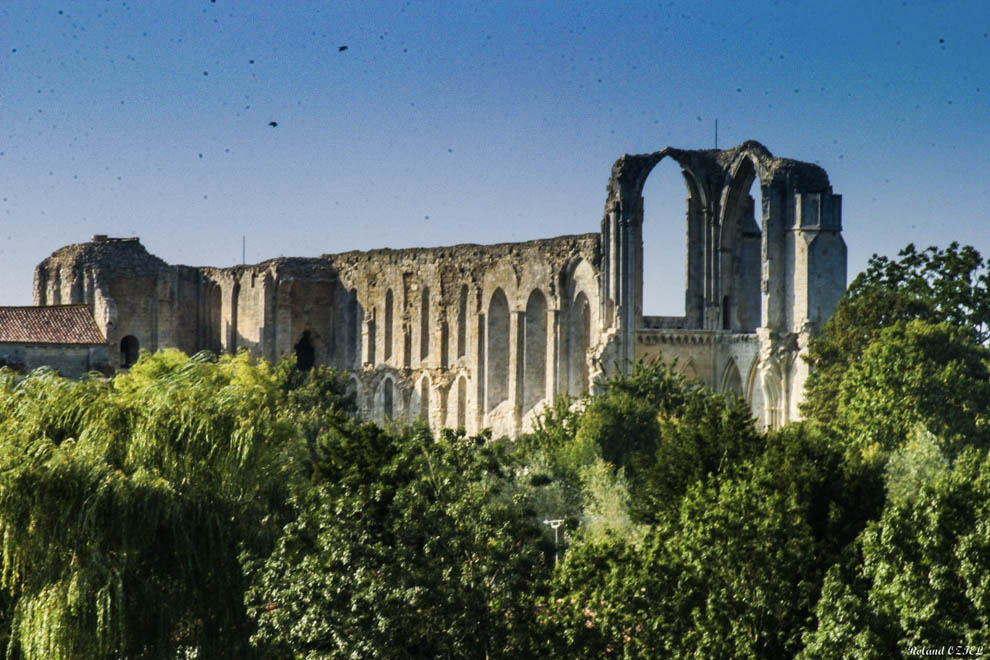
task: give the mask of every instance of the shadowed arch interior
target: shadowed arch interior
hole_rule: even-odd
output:
[[[509,312],[507,299],[502,289],[498,287],[492,295],[488,308],[487,331],[487,383],[486,394],[487,401],[486,412],[490,412],[501,403],[508,399],[510,373],[509,368]]]
[[[528,412],[546,397],[547,320],[547,305],[545,296],[538,288],[529,295],[524,319],[523,366],[523,412]]]
[[[310,331],[306,329],[294,347],[297,363],[297,368],[303,371],[308,371],[315,365],[315,350],[313,345]]]
[[[577,294],[572,304],[569,315],[568,332],[568,391],[575,396],[585,393],[588,389],[589,384],[588,379],[587,352],[590,345],[591,311],[587,296],[582,291]]]
[[[754,332],[761,324],[761,298],[762,256],[763,186],[757,174],[752,157],[746,156],[741,159],[732,174],[731,182],[723,197],[720,236],[720,254],[718,280],[722,303],[722,329],[738,332]]]
[[[139,343],[136,337],[132,335],[128,335],[123,337],[120,343],[120,363],[123,368],[128,368],[137,362],[139,355]]]

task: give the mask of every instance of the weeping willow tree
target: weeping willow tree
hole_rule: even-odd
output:
[[[265,555],[284,524],[285,489],[296,475],[298,434],[279,406],[284,396],[275,373],[264,363],[253,364],[245,354],[218,359],[166,351],[144,357],[128,372],[109,380],[96,377],[74,382],[42,370],[23,377],[0,372],[0,540],[2,547],[0,602],[11,605],[0,617],[9,627],[8,658],[244,658],[258,652],[247,645],[251,626],[243,605],[245,582],[238,559],[242,553]]]

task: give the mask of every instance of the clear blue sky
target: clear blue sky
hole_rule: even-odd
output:
[[[241,236],[246,236],[248,262],[357,249],[514,241],[599,230],[610,166],[620,154],[651,152],[666,146],[712,148],[716,118],[722,147],[755,138],[777,155],[817,162],[828,170],[835,192],[842,194],[850,279],[874,252],[892,254],[908,243],[944,245],[954,239],[990,252],[990,2],[558,2],[333,2],[217,0],[31,2],[3,0],[0,17],[0,304],[30,304],[33,267],[55,249],[98,233],[140,237],[149,250],[171,263],[226,266],[241,262]],[[674,312],[683,307],[683,188],[673,165],[662,164],[646,188],[649,312]]]

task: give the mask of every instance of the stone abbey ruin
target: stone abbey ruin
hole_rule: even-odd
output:
[[[309,258],[283,258],[228,268],[173,266],[148,253],[136,238],[120,239],[95,236],[91,242],[63,247],[36,267],[34,290],[35,305],[86,304],[109,343],[111,365],[125,368],[136,360],[139,348],[177,347],[185,352],[246,350],[269,361],[294,351],[302,368],[325,363],[348,371],[362,414],[370,419],[424,417],[432,426],[462,426],[472,433],[489,426],[495,434],[515,436],[529,427],[542,407],[561,393],[579,394],[591,388],[600,374],[627,369],[639,359],[677,360],[678,369],[718,390],[743,395],[761,424],[771,428],[797,417],[808,366],[799,358],[808,341],[834,310],[846,284],[846,249],[841,234],[841,196],[833,194],[826,172],[817,165],[777,157],[752,140],[728,150],[683,150],[668,147],[651,154],[621,156],[612,167],[600,232],[509,244],[359,251]],[[687,188],[685,314],[677,317],[643,315],[643,186],[652,169],[665,157],[679,164]],[[761,185],[762,206],[757,219],[750,188]]]

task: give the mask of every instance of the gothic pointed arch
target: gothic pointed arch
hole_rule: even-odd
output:
[[[730,358],[728,363],[723,371],[719,392],[727,395],[731,394],[741,397],[744,395],[743,385],[740,373],[734,359]]]
[[[754,332],[761,324],[761,297],[764,208],[764,188],[765,170],[756,156],[744,150],[730,168],[726,184],[723,189],[720,207],[718,271],[714,274],[720,299],[722,303],[720,328],[738,332]]]
[[[580,396],[588,391],[590,382],[589,376],[588,351],[590,346],[591,328],[591,310],[587,295],[583,291],[579,291],[570,306],[568,316],[567,353],[567,380],[569,393],[575,396]]]
[[[384,300],[383,359],[387,363],[391,360],[394,347],[393,340],[394,324],[394,296],[391,288],[388,288],[385,293]]]
[[[410,418],[419,419],[428,423],[431,418],[431,380],[428,374],[424,374],[417,383],[411,397],[410,414]]]
[[[486,335],[486,369],[487,379],[485,412],[490,412],[503,402],[508,400],[510,372],[509,365],[509,345],[510,325],[508,299],[500,286],[492,294],[488,307]]]
[[[522,348],[523,377],[522,381],[523,389],[523,413],[526,413],[546,398],[547,350],[547,304],[546,297],[540,289],[534,289],[529,296],[524,317],[524,337]]]
[[[299,370],[304,371],[308,371],[315,365],[316,357],[316,353],[313,341],[312,334],[309,330],[305,330],[294,347],[294,351],[296,358],[296,365]]]

